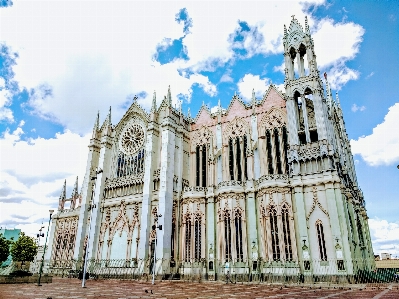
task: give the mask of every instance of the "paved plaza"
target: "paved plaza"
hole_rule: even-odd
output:
[[[81,288],[81,282],[77,279],[59,278],[54,278],[52,283],[48,284],[44,284],[40,287],[33,284],[16,284],[0,285],[0,299],[13,299],[15,298],[28,299],[85,298],[105,298],[109,299],[142,298],[163,298],[167,299],[206,298],[224,299],[231,298],[249,298],[253,299],[258,298],[304,298],[308,299],[319,298],[347,299],[366,298],[386,299],[391,298],[399,298],[399,284],[387,285],[383,287],[362,287],[358,286],[348,287],[304,286],[284,286],[260,284],[227,284],[219,282],[215,282],[193,283],[169,281],[163,282],[158,282],[154,285],[149,282],[142,282],[127,280],[89,280],[87,283],[87,288]]]

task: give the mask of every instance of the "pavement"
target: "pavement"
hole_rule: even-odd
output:
[[[206,282],[200,283],[173,281],[157,281],[154,286],[150,282],[111,279],[103,280],[88,280],[85,288],[81,288],[81,281],[77,279],[61,278],[54,277],[52,283],[40,285],[30,284],[0,284],[0,299],[54,299],[58,298],[69,299],[88,298],[117,299],[150,298],[165,299],[208,298],[223,299],[238,298],[243,299],[272,298],[293,299],[302,298],[311,299],[315,298],[324,299],[358,299],[362,298],[377,299],[399,299],[399,284],[395,283],[381,287],[361,286],[355,285],[342,287],[310,285],[306,286],[284,286],[253,283],[239,284],[228,284],[220,282]]]

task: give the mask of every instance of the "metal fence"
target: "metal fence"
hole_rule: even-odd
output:
[[[251,260],[232,261],[206,260],[181,261],[160,259],[156,260],[155,268],[153,259],[139,260],[135,259],[129,260],[88,260],[87,269],[90,279],[110,279],[151,280],[155,269],[155,280],[178,280],[186,282],[217,281],[239,283],[300,284],[320,284],[335,285],[362,284],[377,285],[398,282],[399,276],[399,269],[392,268],[388,269],[377,269],[373,260],[354,260],[350,263],[342,260],[273,261]],[[62,277],[77,278],[82,275],[84,260],[45,260],[43,269],[44,273]]]

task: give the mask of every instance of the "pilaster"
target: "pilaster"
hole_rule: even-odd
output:
[[[292,197],[294,218],[296,230],[296,237],[298,253],[298,258],[302,261],[306,259],[303,253],[302,247],[304,244],[303,242],[305,241],[306,246],[310,248],[309,238],[308,233],[306,216],[304,192],[302,187],[294,187],[294,193]]]
[[[156,255],[158,259],[170,260],[171,254],[171,233],[173,198],[173,186],[174,168],[175,159],[174,161],[175,141],[175,130],[169,123],[165,123],[162,127],[161,165],[160,174],[159,205],[158,213],[162,215],[158,220],[158,225],[162,225],[162,230],[157,230],[157,242]],[[164,271],[168,271],[168,269],[163,269]]]
[[[99,163],[100,147],[100,141],[95,138],[90,140],[88,157],[86,167],[85,177],[82,186],[82,202],[80,208],[79,219],[76,237],[76,243],[74,251],[74,259],[79,260],[83,258],[84,250],[84,245],[88,227],[88,219],[89,213],[88,209],[92,199],[93,186],[91,182],[91,178],[97,168]]]
[[[147,132],[145,150],[145,161],[143,194],[142,206],[140,224],[139,240],[138,257],[141,261],[149,257],[149,237],[151,229],[151,206],[153,186],[153,174],[155,169],[157,150],[158,139],[155,133],[154,123],[151,123]]]
[[[91,216],[90,223],[91,227],[88,246],[89,248],[88,255],[88,259],[94,259],[97,251],[97,245],[99,240],[99,234],[101,223],[102,222],[98,220],[101,218],[100,205],[103,196],[106,178],[110,176],[111,151],[112,143],[112,137],[106,135],[101,138],[101,147],[100,151],[98,168],[104,171],[97,174],[95,182],[95,188],[93,196],[92,202],[95,206],[91,212]]]

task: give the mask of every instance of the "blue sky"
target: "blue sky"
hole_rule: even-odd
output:
[[[71,194],[74,181],[77,174],[82,182],[86,162],[88,142],[97,111],[102,121],[112,105],[112,121],[116,125],[136,94],[140,104],[149,111],[154,90],[159,104],[170,85],[174,104],[182,100],[182,110],[187,113],[189,106],[194,117],[203,103],[211,108],[217,105],[219,99],[226,108],[235,92],[245,100],[250,99],[253,87],[257,97],[261,97],[271,82],[281,89],[284,78],[282,71],[283,58],[282,37],[284,23],[288,26],[293,14],[303,26],[307,14],[314,42],[319,69],[327,74],[334,94],[338,91],[347,129],[355,159],[359,185],[364,192],[375,253],[390,252],[399,257],[399,206],[397,202],[399,191],[399,171],[396,167],[399,163],[399,100],[395,88],[399,83],[399,55],[395,52],[399,47],[399,5],[397,1],[327,1],[317,0],[307,3],[287,1],[232,2],[227,8],[225,2],[153,2],[41,1],[0,1],[0,144],[1,148],[0,169],[0,226],[18,227],[33,235],[47,217],[48,208],[56,208],[63,181],[67,179],[67,193]]]

